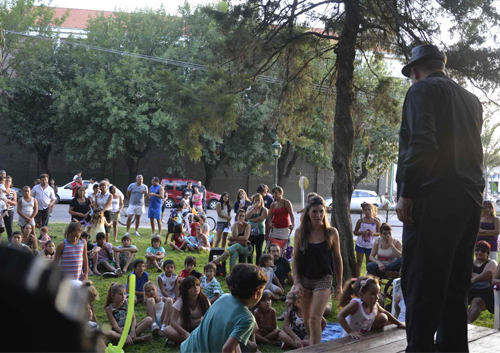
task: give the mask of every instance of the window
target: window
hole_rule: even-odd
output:
[[[173,191],[174,189],[174,185],[172,181],[165,181],[164,184],[164,190],[169,191]]]
[[[187,186],[187,182],[183,181],[177,181],[176,184],[176,190],[179,191],[183,191]]]

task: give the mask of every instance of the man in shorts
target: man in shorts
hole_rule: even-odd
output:
[[[155,220],[158,226],[158,234],[161,238],[162,234],[161,212],[164,195],[163,196],[164,191],[157,176],[152,179],[152,184],[150,188],[150,194],[149,192],[150,201],[148,211],[148,217],[150,220],[151,228],[152,232],[151,236],[155,236]]]
[[[141,215],[146,214],[145,207],[145,198],[148,194],[148,187],[143,184],[143,176],[139,174],[136,178],[136,182],[129,185],[127,189],[127,197],[129,200],[129,205],[127,211],[128,216],[127,221],[126,231],[125,235],[130,235],[129,231],[130,229],[132,218],[135,214],[136,218],[135,225],[135,235],[140,236],[138,229],[139,228]]]

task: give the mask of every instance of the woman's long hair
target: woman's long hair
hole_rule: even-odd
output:
[[[317,196],[311,198],[306,205],[304,212],[302,221],[300,227],[301,231],[298,236],[299,251],[305,251],[311,234],[312,223],[310,217],[308,213],[312,207],[320,205],[324,208],[325,212],[323,220],[323,226],[325,235],[325,239],[328,247],[333,247],[333,239],[330,234],[329,230],[331,226],[327,218],[326,205],[323,198],[321,196]]]
[[[225,195],[228,195],[228,200],[225,204],[227,208],[228,213],[228,215],[231,209],[229,198],[229,193],[227,192],[223,192],[220,197],[219,202],[221,205],[221,210],[223,210],[224,206],[224,202],[223,200]]]
[[[185,278],[182,282],[180,293],[182,301],[181,316],[183,321],[183,325],[185,329],[190,328],[190,318],[189,295],[189,289],[196,285],[200,286],[200,281],[195,277],[190,275]],[[201,288],[200,292],[196,300],[197,306],[199,305],[204,316],[209,307],[208,303],[208,299]]]

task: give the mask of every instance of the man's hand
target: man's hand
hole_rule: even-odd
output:
[[[412,223],[411,214],[412,204],[412,200],[407,198],[401,197],[400,196],[396,206],[396,210],[398,218],[401,222],[408,225]]]

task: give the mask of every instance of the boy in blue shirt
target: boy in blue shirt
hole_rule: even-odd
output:
[[[222,296],[209,308],[200,324],[181,345],[180,352],[236,352],[240,345],[246,346],[253,332],[256,322],[249,308],[255,306],[260,300],[268,277],[261,268],[251,264],[239,264],[234,266],[227,280],[231,293]]]
[[[145,270],[145,263],[143,259],[136,259],[133,264],[134,269],[131,274],[135,274],[136,278],[136,286],[135,299],[135,303],[144,302],[145,298],[144,293],[144,286],[149,280],[149,274]],[[129,289],[129,279],[130,275],[127,278],[126,289],[128,295]]]

